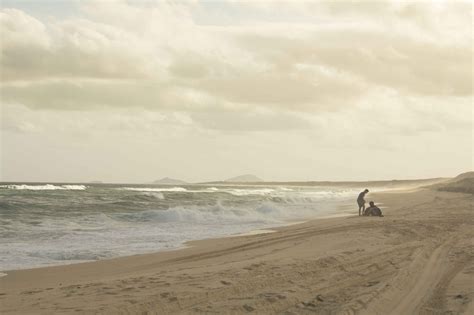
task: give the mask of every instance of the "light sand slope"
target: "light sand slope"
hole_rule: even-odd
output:
[[[383,203],[384,218],[353,217],[319,220],[282,228],[273,233],[193,242],[191,248],[173,252],[136,256],[92,263],[14,272],[0,279],[0,313],[84,313],[135,314],[198,313],[219,314],[223,313],[334,314],[467,314],[473,310],[474,290],[474,219],[472,195],[425,190],[411,193],[389,193],[368,197]]]

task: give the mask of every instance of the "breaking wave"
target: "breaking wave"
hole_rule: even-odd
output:
[[[145,188],[135,187],[123,187],[125,188],[120,188],[118,189],[125,190],[135,191],[148,192],[186,192],[189,191],[185,188],[180,187],[166,188],[149,188],[143,187]]]
[[[24,184],[20,185],[0,185],[0,189],[5,189],[26,190],[85,190],[87,187],[84,185],[54,185],[50,184],[40,185],[29,185]]]
[[[181,222],[195,224],[207,224],[212,223],[227,224],[253,222],[258,222],[273,223],[282,222],[290,216],[273,204],[269,203],[252,208],[247,208],[227,207],[219,204],[209,207],[202,208],[196,207],[176,207],[163,210],[150,210],[135,212],[131,212],[119,214],[114,214],[112,218],[119,221],[136,222],[149,222],[160,223]]]
[[[125,190],[147,192],[174,192],[197,193],[226,193],[236,196],[261,195],[261,196],[270,194],[275,191],[275,189],[267,188],[255,188],[251,189],[247,188],[222,188],[210,187],[210,188],[194,190],[181,187],[164,188],[136,187],[126,187],[118,189]],[[282,191],[291,191],[291,189],[279,189]]]

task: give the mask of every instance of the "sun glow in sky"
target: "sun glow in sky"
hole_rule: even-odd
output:
[[[470,2],[430,2],[265,1],[24,1],[2,0],[0,13],[1,135],[0,181],[69,181],[147,182],[166,176],[192,181],[217,180],[251,172],[267,180],[358,180],[452,176],[473,168],[472,54],[472,6]]]

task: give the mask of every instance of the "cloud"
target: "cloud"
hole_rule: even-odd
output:
[[[472,95],[472,73],[466,70],[472,68],[472,52],[468,42],[463,45],[455,46],[443,44],[432,40],[428,41],[416,40],[409,37],[384,33],[374,30],[370,32],[350,29],[342,31],[329,30],[308,32],[307,38],[299,39],[270,35],[243,34],[239,40],[246,48],[254,50],[257,58],[263,62],[272,66],[275,71],[283,75],[296,71],[295,67],[300,64],[312,66],[314,75],[322,67],[339,74],[342,80],[350,75],[353,83],[366,84],[368,88],[381,86],[409,94],[448,95]],[[332,85],[337,87],[337,83]]]
[[[125,32],[106,25],[82,19],[74,19],[63,21],[55,21],[44,23],[16,9],[4,9],[0,16],[2,53],[1,57],[2,73],[2,82],[21,81],[36,81],[45,79],[76,78],[128,78],[145,77],[147,66],[145,49],[138,50],[136,38]],[[140,62],[133,62],[140,59]]]
[[[184,111],[204,122],[203,127],[216,128],[224,124],[213,124],[205,117],[220,116],[222,112],[243,112],[236,121],[249,121],[261,116],[258,112],[263,108],[278,121],[285,111],[290,129],[295,113],[315,114],[354,108],[364,102],[393,102],[387,98],[371,98],[375,95],[396,95],[400,103],[411,102],[419,105],[428,97],[440,97],[448,102],[452,98],[472,99],[472,12],[461,3],[439,5],[391,3],[380,5],[365,3],[320,2],[316,3],[300,2],[280,4],[274,2],[242,3],[233,1],[216,4],[193,1],[176,3],[168,2],[89,1],[82,4],[82,17],[54,18],[40,20],[17,9],[3,9],[0,16],[1,42],[1,90],[3,103],[22,104],[34,109],[91,110],[102,108],[142,108],[159,111]],[[252,128],[253,124],[242,123],[241,128]],[[261,123],[270,129],[273,124]],[[240,126],[229,122],[227,126]]]
[[[210,112],[204,111],[192,113],[190,117],[195,123],[207,129],[228,132],[239,132],[243,131],[250,132],[268,131],[275,132],[284,131],[309,130],[315,127],[312,121],[303,115],[294,113],[277,112],[266,110],[258,109],[254,111],[216,111]]]

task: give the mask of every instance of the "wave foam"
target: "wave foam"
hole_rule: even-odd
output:
[[[204,190],[190,190],[182,187],[164,188],[135,187],[126,187],[118,189],[125,190],[145,192],[176,192],[199,193],[227,193],[236,196],[262,195],[267,195],[275,192],[275,189],[268,188],[256,189],[249,189],[227,188],[221,188],[211,187]]]
[[[266,195],[270,194],[276,190],[268,188],[266,189],[238,189],[224,190],[222,191],[227,192],[233,195],[239,196],[258,195]]]
[[[132,212],[113,215],[112,218],[120,221],[135,222],[150,222],[159,223],[182,222],[197,224],[222,223],[223,224],[234,224],[250,222],[262,222],[271,223],[282,222],[290,215],[272,203],[265,203],[255,207],[244,208],[224,206],[219,204],[209,207],[175,207],[164,210],[149,210],[136,212]]]
[[[104,259],[112,257],[108,252],[102,252],[98,253],[94,251],[83,250],[79,251],[75,250],[68,250],[66,249],[62,251],[61,250],[53,251],[41,251],[33,252],[29,254],[30,257],[41,258],[58,261],[90,261]]]
[[[153,197],[160,200],[164,200],[165,198],[163,194],[164,193],[158,192],[144,192],[143,194],[144,196],[148,196]]]
[[[129,187],[123,187],[125,188],[120,188],[118,189],[125,190],[135,191],[148,192],[186,192],[189,191],[185,188],[180,187],[166,188],[149,188],[143,187],[145,188]]]
[[[87,187],[84,185],[54,185],[50,184],[42,185],[27,185],[24,184],[20,185],[0,185],[0,188],[5,189],[26,190],[85,190]]]

